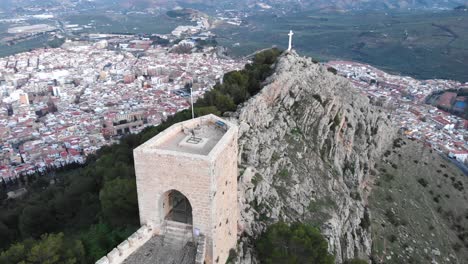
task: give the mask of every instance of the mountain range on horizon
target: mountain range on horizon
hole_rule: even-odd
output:
[[[212,0],[64,0],[50,0],[42,1],[39,5],[37,1],[29,0],[2,0],[0,4],[0,9],[6,10],[30,6],[40,6],[69,5],[111,5],[127,9],[151,8],[156,7],[172,8],[178,6],[191,5],[196,4],[208,7],[215,7],[222,6],[226,7],[247,8],[258,5],[269,8],[289,8],[297,10],[312,10],[335,11],[370,10],[428,10],[453,9],[464,5],[468,5],[468,1],[464,0],[445,0],[441,1],[433,0],[264,0],[260,1],[256,0],[239,0],[241,1],[225,0],[214,1]]]

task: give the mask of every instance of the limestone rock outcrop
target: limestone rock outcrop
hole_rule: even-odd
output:
[[[257,263],[251,242],[270,224],[280,220],[288,222],[302,221],[319,227],[329,242],[329,251],[335,254],[337,263],[341,263],[344,259],[356,257],[367,258],[371,252],[372,237],[365,223],[367,199],[375,161],[379,159],[394,138],[396,131],[386,113],[377,107],[370,104],[369,99],[352,87],[349,81],[330,72],[323,66],[293,52],[281,56],[275,67],[275,73],[268,78],[262,91],[240,107],[236,113],[231,114],[230,120],[239,124],[239,165],[240,171],[238,187],[242,234],[238,249],[239,253],[238,263]]]

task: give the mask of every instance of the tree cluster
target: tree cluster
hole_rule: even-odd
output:
[[[270,49],[256,55],[252,63],[246,65],[244,69],[239,71],[235,71],[225,74],[222,84],[218,84],[210,91],[205,94],[204,98],[198,100],[195,106],[198,107],[205,107],[210,106],[215,108],[222,113],[231,111],[235,111],[238,105],[248,100],[252,96],[258,93],[261,89],[261,83],[274,72],[271,66],[277,59],[281,52],[279,49]]]
[[[43,264],[45,263],[50,264],[72,264],[85,263],[83,244],[78,240],[66,240],[63,233],[49,235],[45,234],[38,240],[29,239],[21,243],[14,244],[6,251],[2,252],[0,256],[0,264],[22,263]]]
[[[328,253],[328,244],[326,240],[321,234],[318,229],[308,225],[300,223],[295,223],[290,225],[280,222],[270,226],[262,236],[255,243],[256,247],[261,263],[269,264],[280,263],[298,264],[302,263],[331,264],[335,263],[334,256]]]

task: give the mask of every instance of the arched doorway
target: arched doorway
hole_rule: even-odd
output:
[[[163,200],[164,220],[174,221],[186,224],[192,225],[193,221],[192,216],[192,208],[190,203],[186,196],[180,192],[176,190],[171,190],[166,192],[163,196]]]

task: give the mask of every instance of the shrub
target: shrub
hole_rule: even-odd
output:
[[[395,178],[394,175],[393,175],[389,173],[385,173],[383,178],[386,182],[390,182]]]
[[[228,263],[234,263],[234,261],[235,261],[237,257],[237,253],[235,249],[230,249],[227,261],[225,262]]]
[[[329,72],[333,73],[335,76],[337,74],[337,70],[336,69],[332,67],[328,67],[327,70]]]
[[[426,187],[427,187],[428,183],[424,178],[419,178],[417,181],[421,186]]]
[[[284,179],[288,179],[290,178],[290,174],[288,170],[285,168],[284,168],[279,172],[278,176],[279,174],[280,178]]]
[[[271,264],[275,263],[287,263],[296,264],[305,263],[328,264],[334,264],[334,256],[328,253],[328,244],[327,242],[317,229],[305,224],[299,223],[295,223],[290,226],[282,222],[270,226],[267,230],[255,243],[261,263]]]
[[[319,94],[315,94],[311,96],[321,104],[323,105],[323,102],[321,96]]]
[[[460,192],[464,190],[464,187],[462,182],[461,181],[457,181],[459,182],[453,183],[453,187],[459,191],[460,191]]]
[[[366,229],[364,230],[369,230],[369,228],[371,225],[370,217],[368,211],[367,207],[364,212],[363,218],[361,218],[361,220],[360,224],[361,228]]]
[[[356,258],[352,259],[349,259],[344,262],[344,264],[368,264],[368,262],[364,260]]]
[[[401,225],[400,224],[400,223],[396,215],[392,210],[388,209],[385,211],[385,215],[390,223],[395,226]]]
[[[360,192],[355,191],[353,192],[351,192],[350,197],[355,200],[360,201],[361,201],[361,197],[359,193]]]
[[[459,243],[454,243],[452,246],[452,247],[455,252],[459,252],[462,247],[463,246]]]
[[[258,173],[256,173],[252,179],[251,182],[255,185],[253,186],[257,186],[257,184],[263,180],[263,177]]]
[[[302,132],[299,127],[294,127],[296,128],[291,129],[291,134],[295,136],[303,135],[302,134]]]
[[[393,202],[394,200],[393,196],[389,193],[389,194],[386,195],[385,200],[389,202]]]

